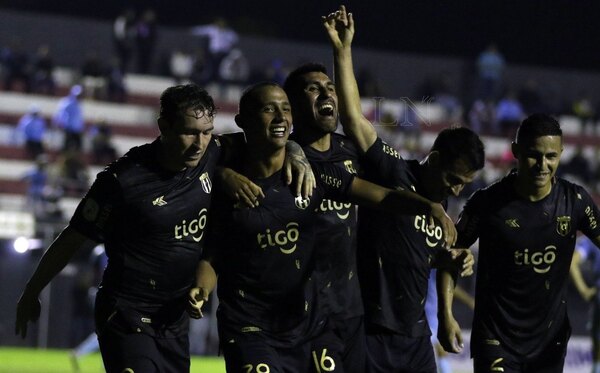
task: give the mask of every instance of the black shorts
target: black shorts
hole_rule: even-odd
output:
[[[155,338],[143,333],[124,334],[111,332],[109,327],[98,340],[104,365],[107,373],[137,372],[152,373],[170,372],[174,373],[189,372],[190,366],[189,343],[188,337],[172,338],[165,339]]]
[[[364,330],[363,316],[347,319],[331,319],[324,331],[311,342],[311,360],[312,372],[317,373],[327,372],[364,373],[366,368],[366,346]]]
[[[473,357],[474,373],[489,373],[501,371],[505,373],[562,373],[567,349],[567,343],[570,336],[570,329],[567,322],[556,338],[548,344],[546,348],[539,353],[537,357],[527,360],[515,356],[504,348],[499,344],[478,344],[477,351]],[[472,339],[471,343],[478,343]]]
[[[181,332],[182,328],[188,325],[187,315],[183,314],[173,325],[169,324],[172,328],[154,325],[143,318],[133,309],[115,304],[115,299],[110,299],[99,293],[97,297],[95,313],[96,321],[96,330],[103,362],[107,373],[138,372],[150,373],[159,372],[189,372],[190,366],[189,340],[187,332]]]
[[[309,355],[310,343],[305,343],[291,347],[274,347],[273,343],[269,343],[269,338],[263,335],[260,331],[252,332],[241,332],[237,333],[220,331],[220,342],[226,365],[227,373],[280,373],[307,372],[309,368]]]
[[[366,336],[367,354],[367,372],[372,373],[387,373],[391,372],[400,373],[436,373],[437,370],[433,348],[430,336],[414,337],[409,337],[389,332],[381,332],[375,333],[368,332]]]

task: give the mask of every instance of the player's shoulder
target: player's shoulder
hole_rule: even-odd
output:
[[[512,191],[514,190],[512,182],[513,175],[512,173],[486,186],[475,191],[474,191],[468,199],[470,203],[475,203],[494,204],[492,203],[503,201],[513,195]]]
[[[156,155],[155,142],[131,148],[126,154],[106,166],[105,169],[98,174],[98,178],[114,178],[122,185],[131,183],[135,180],[148,174],[156,165],[155,159]]]
[[[358,153],[358,148],[354,141],[346,135],[337,133],[332,133],[331,138],[332,145],[333,145],[341,151],[356,156]]]
[[[578,184],[560,177],[555,177],[555,186],[561,193],[565,193],[577,196],[583,193],[588,194],[584,187]]]

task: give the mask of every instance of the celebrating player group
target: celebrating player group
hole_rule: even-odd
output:
[[[509,174],[486,188],[476,191],[468,200],[456,225],[445,211],[448,197],[457,196],[485,166],[484,146],[477,133],[459,125],[440,131],[423,160],[403,159],[399,151],[382,140],[363,113],[353,67],[351,47],[355,31],[354,16],[343,7],[321,19],[334,56],[333,78],[322,64],[308,63],[291,71],[283,86],[266,81],[245,89],[234,121],[243,133],[214,135],[215,104],[207,91],[191,83],[167,88],[160,97],[159,137],[151,143],[135,147],[100,172],[64,230],[48,248],[17,304],[16,332],[25,337],[29,321],[36,321],[40,312],[39,293],[62,270],[76,252],[104,243],[108,260],[95,305],[96,331],[106,372],[189,372],[189,318],[201,318],[207,298],[218,296],[217,320],[220,344],[228,372],[285,373],[315,372],[381,373],[438,371],[425,309],[430,272],[437,268],[438,321],[437,340],[448,353],[463,351],[462,332],[451,311],[457,279],[473,274],[475,259],[469,248],[479,239],[471,354],[475,372],[562,372],[570,331],[566,303],[566,285],[578,230],[600,247],[599,211],[588,193],[580,186],[555,176],[564,145],[560,125],[551,115],[533,114],[521,123],[511,148],[518,165]],[[339,122],[345,135],[336,132]]]

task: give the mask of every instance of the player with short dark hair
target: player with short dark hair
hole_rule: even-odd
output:
[[[479,255],[475,299],[475,310],[471,340],[471,353],[474,360],[475,372],[562,372],[570,330],[567,314],[566,296],[567,282],[577,231],[581,231],[599,247],[600,243],[599,211],[590,196],[582,187],[555,176],[563,149],[562,131],[558,122],[548,114],[533,114],[524,120],[518,128],[512,151],[518,166],[505,177],[488,187],[475,192],[467,201],[457,225],[459,232],[458,247],[468,247],[479,238]],[[444,301],[442,313],[450,313],[452,280],[445,277],[444,294],[450,294]],[[452,350],[449,341],[442,342],[446,349]]]
[[[218,279],[218,293],[220,302],[218,317],[220,338],[228,371],[237,371],[241,369],[272,371],[308,371],[310,340],[325,327],[326,319],[319,310],[321,298],[317,292],[312,277],[314,262],[320,258],[313,256],[317,222],[314,212],[324,198],[346,199],[389,210],[430,213],[443,223],[451,241],[452,223],[439,204],[432,203],[412,193],[386,189],[367,182],[340,168],[324,162],[311,164],[317,175],[318,185],[310,199],[297,198],[282,181],[281,163],[285,153],[284,145],[292,125],[292,108],[284,91],[274,83],[261,83],[250,88],[243,94],[236,122],[245,132],[247,140],[246,149],[234,168],[262,187],[265,197],[258,206],[252,209],[243,208],[224,197],[215,197],[213,227],[215,231],[203,269],[198,274],[196,307],[200,308]],[[333,370],[337,364],[329,355],[317,356],[322,369]]]
[[[104,243],[109,260],[96,301],[96,329],[106,370],[110,372],[136,371],[141,372],[189,372],[188,318],[185,312],[202,250],[213,188],[213,173],[221,154],[221,141],[212,135],[215,107],[212,99],[205,90],[193,84],[168,87],[162,94],[159,121],[160,136],[154,142],[133,148],[125,155],[102,171],[78,207],[68,226],[49,247],[27,285],[17,307],[16,332],[25,336],[28,322],[38,320],[40,309],[38,294],[68,262],[77,250],[90,249],[98,243]],[[250,184],[249,191],[255,191],[255,186]]]
[[[435,361],[424,310],[430,270],[433,266],[440,266],[453,272],[457,270],[444,246],[439,225],[430,225],[421,214],[407,215],[376,212],[361,208],[359,212],[358,253],[358,275],[364,303],[369,372],[436,372]],[[397,189],[411,190],[433,201],[442,202],[450,195],[457,195],[465,185],[473,180],[477,171],[483,167],[484,157],[483,145],[476,134],[465,128],[455,128],[442,131],[428,155],[422,162],[402,159],[397,151],[379,139],[373,126],[362,114],[360,98],[352,66],[351,44],[354,33],[354,19],[342,5],[340,10],[322,18],[334,49],[335,77],[337,90],[340,100],[340,118],[345,131],[365,154],[365,177],[381,185]]]
[[[321,294],[321,312],[328,316],[328,330],[313,341],[312,352],[316,358],[312,363],[319,366],[321,356],[327,356],[338,362],[338,371],[343,368],[344,372],[364,372],[366,361],[366,351],[364,342],[363,309],[356,267],[356,226],[357,220],[356,207],[353,203],[324,199],[317,209],[317,215],[315,257],[315,270],[312,277]],[[307,157],[313,163],[324,163],[334,165],[344,173],[361,176],[361,168],[358,149],[350,139],[335,132],[338,120],[338,104],[334,84],[328,76],[325,66],[315,63],[308,63],[298,67],[290,73],[284,84],[284,89],[290,99],[295,124],[292,138],[302,146]]]

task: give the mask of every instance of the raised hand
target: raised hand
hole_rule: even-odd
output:
[[[347,13],[345,6],[341,5],[338,11],[331,13],[327,16],[322,16],[322,21],[332,43],[335,48],[340,49],[350,47],[354,36],[354,22],[352,13]]]

